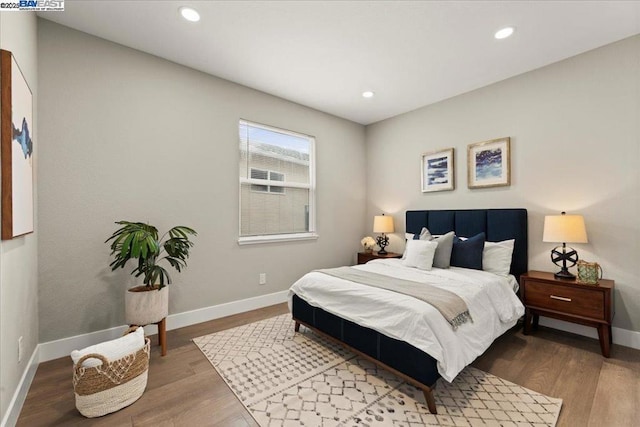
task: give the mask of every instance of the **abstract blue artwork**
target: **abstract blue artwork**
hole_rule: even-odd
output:
[[[22,119],[21,129],[17,129],[14,123],[13,128],[13,140],[19,144],[22,151],[25,159],[31,156],[33,148],[33,143],[30,135],[29,126],[26,118],[24,116]]]
[[[33,232],[34,227],[33,202],[33,157],[34,143],[32,137],[33,124],[32,99],[32,93],[23,74],[11,52],[4,50],[0,50],[0,74],[1,100],[0,145],[2,154],[1,159],[1,182],[3,197],[1,206],[2,216],[1,239],[10,239]]]
[[[510,185],[510,138],[508,137],[468,145],[468,188],[474,188],[506,186]]]
[[[502,151],[499,147],[495,149],[491,149],[479,151],[475,153],[476,171],[476,179],[481,181],[482,180],[498,178],[502,175]]]
[[[428,153],[422,154],[422,191],[426,192],[450,190],[454,190],[454,171],[453,167],[454,157],[454,148]]]
[[[444,184],[448,183],[449,176],[448,171],[448,161],[447,157],[440,157],[436,158],[427,160],[427,171],[428,169],[427,175],[428,185],[440,184]]]

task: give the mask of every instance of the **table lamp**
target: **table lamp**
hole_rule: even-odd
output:
[[[374,217],[374,221],[373,230],[374,233],[383,233],[376,238],[376,244],[380,247],[380,251],[378,251],[378,254],[383,255],[387,254],[385,248],[389,243],[389,239],[385,233],[394,233],[394,226],[393,217],[382,215]]]
[[[543,242],[562,243],[562,246],[555,247],[551,252],[551,261],[562,269],[554,275],[557,278],[572,279],[576,276],[568,271],[568,267],[572,267],[578,262],[578,255],[575,249],[566,246],[566,243],[587,243],[588,241],[583,215],[566,215],[566,212],[562,212],[561,215],[553,215],[545,216],[543,236]],[[567,261],[573,263],[567,267]]]

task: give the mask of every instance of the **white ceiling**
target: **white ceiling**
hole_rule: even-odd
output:
[[[39,13],[41,17],[313,108],[363,124],[368,124],[496,82],[633,35],[640,33],[640,1],[341,1],[67,1],[64,12]],[[179,16],[178,7],[190,5],[201,13],[200,23],[189,23]],[[500,41],[493,38],[494,31],[508,25],[517,27],[513,37]],[[366,90],[375,91],[375,98],[365,100],[360,94]]]

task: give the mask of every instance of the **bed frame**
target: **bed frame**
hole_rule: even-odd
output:
[[[437,370],[437,362],[433,357],[405,342],[394,339],[371,329],[363,327],[340,317],[327,312],[320,308],[312,306],[295,294],[292,301],[292,313],[297,333],[301,324],[333,341],[338,342],[357,354],[381,366],[422,390],[429,410],[433,414],[437,413],[432,390],[440,376]],[[487,241],[515,240],[510,272],[519,280],[521,275],[527,271],[528,260],[527,209],[483,209],[481,210],[427,210],[406,212],[406,232],[419,234],[423,226],[427,227],[432,234],[443,234],[454,230],[457,236],[469,237],[485,231]]]

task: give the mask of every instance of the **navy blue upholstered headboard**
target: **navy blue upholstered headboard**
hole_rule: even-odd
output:
[[[519,280],[520,275],[528,271],[528,232],[527,209],[479,209],[475,210],[432,210],[406,211],[406,233],[420,233],[422,227],[427,227],[432,234],[444,234],[453,230],[459,237],[470,237],[481,232],[485,232],[487,240],[492,242],[515,239],[511,268],[511,273]]]

